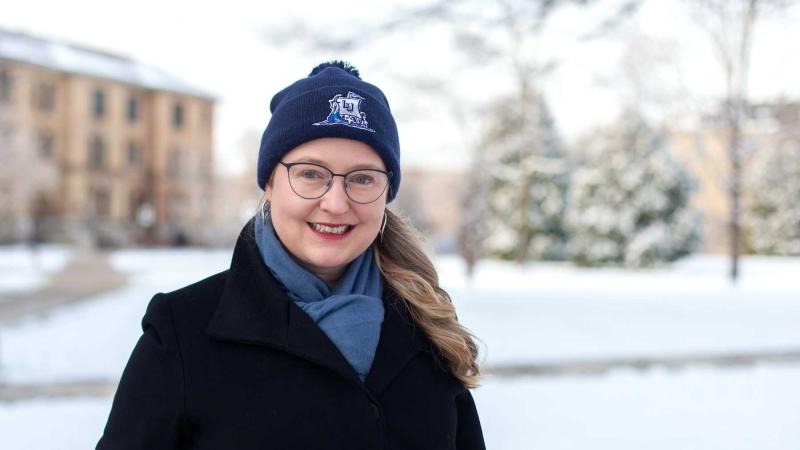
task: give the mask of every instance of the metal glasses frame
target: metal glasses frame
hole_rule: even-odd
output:
[[[355,169],[342,174],[336,173],[324,166],[315,163],[303,162],[288,163],[281,161],[278,162],[287,169],[287,177],[290,186],[295,194],[304,199],[317,199],[322,197],[329,191],[333,184],[334,177],[339,176],[343,178],[344,188],[345,192],[349,199],[356,203],[363,204],[368,204],[377,201],[390,185],[393,173],[377,169]],[[295,189],[291,182],[291,178],[289,175],[290,168],[297,165],[310,165],[318,167],[327,171],[331,174],[331,178],[327,185],[326,189],[319,195],[314,197],[307,197],[299,194]],[[349,191],[347,180],[347,176],[355,172],[362,172],[364,171],[371,171],[381,173],[387,176],[387,182],[383,189],[373,201],[363,202],[353,199]]]

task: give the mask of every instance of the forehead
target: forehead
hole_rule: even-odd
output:
[[[356,168],[371,168],[385,170],[385,164],[376,151],[371,147],[363,142],[350,139],[338,138],[322,138],[309,141],[293,149],[284,156],[283,161],[288,162],[312,162],[324,165],[335,171],[344,171]]]

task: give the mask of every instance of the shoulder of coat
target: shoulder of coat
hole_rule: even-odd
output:
[[[194,310],[203,309],[203,304],[213,309],[218,302],[223,290],[228,273],[228,269],[201,280],[178,289],[162,295],[169,302],[174,313],[179,313],[184,309]]]

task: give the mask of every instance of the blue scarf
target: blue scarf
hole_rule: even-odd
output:
[[[283,286],[286,293],[327,335],[354,369],[363,383],[372,365],[379,338],[384,312],[382,300],[382,280],[371,247],[350,263],[346,271],[332,289],[321,279],[298,264],[287,252],[275,233],[270,219],[263,223],[259,215],[255,220],[255,239],[263,260],[270,271]]]

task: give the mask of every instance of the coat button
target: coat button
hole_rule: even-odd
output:
[[[371,405],[374,417],[377,421],[380,417],[380,410],[378,406],[375,402],[371,401],[370,400],[370,405]]]

